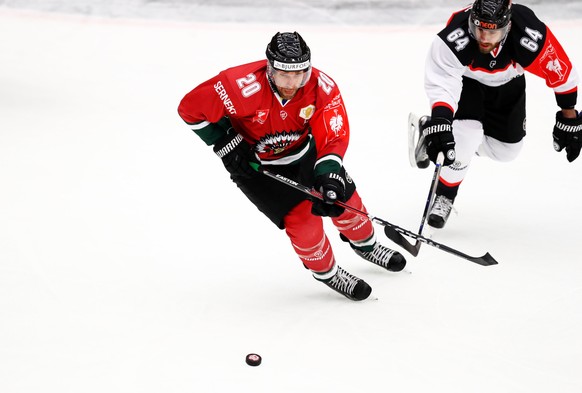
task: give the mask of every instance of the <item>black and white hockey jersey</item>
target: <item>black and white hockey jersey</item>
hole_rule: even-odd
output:
[[[530,8],[513,3],[510,29],[506,38],[494,51],[483,55],[479,50],[477,41],[469,34],[468,22],[471,8],[469,7],[453,14],[444,29],[438,33],[431,47],[426,60],[425,77],[425,88],[434,116],[445,117],[451,119],[456,111],[461,92],[463,77],[472,78],[487,86],[500,86],[521,75],[526,71],[545,79],[547,86],[554,90],[558,106],[562,108],[575,108],[579,78],[575,69],[559,42],[546,25],[540,21]]]

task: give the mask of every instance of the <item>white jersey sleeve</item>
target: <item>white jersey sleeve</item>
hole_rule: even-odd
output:
[[[438,35],[434,40],[430,48],[426,59],[425,70],[425,89],[431,108],[437,103],[444,103],[456,113],[462,90],[462,78],[466,68]]]

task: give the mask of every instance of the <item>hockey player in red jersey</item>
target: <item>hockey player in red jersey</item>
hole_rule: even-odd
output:
[[[528,8],[522,5],[512,4],[510,0],[476,0],[473,5],[452,15],[446,26],[435,39],[427,55],[425,75],[425,89],[431,105],[431,115],[420,120],[420,136],[416,150],[418,167],[425,167],[442,152],[445,158],[436,192],[436,197],[428,217],[428,225],[441,229],[447,221],[460,185],[464,179],[474,155],[485,157],[504,162],[514,159],[520,152],[526,132],[525,87],[525,70],[546,80],[547,86],[553,90],[559,109],[553,130],[554,148],[558,151],[565,149],[568,161],[572,162],[578,157],[582,144],[582,118],[576,110],[578,75],[566,53],[549,28]]]
[[[343,238],[360,257],[390,271],[402,271],[406,262],[402,255],[380,244],[376,239],[372,223],[367,219],[345,210],[333,202],[338,200],[365,211],[354,182],[344,169],[343,158],[348,146],[350,130],[346,109],[339,90],[333,79],[311,65],[310,49],[298,32],[275,33],[266,50],[267,60],[261,60],[227,69],[190,91],[182,100],[178,109],[179,115],[207,145],[213,145],[215,153],[220,157],[232,180],[251,202],[277,226],[285,230],[298,257],[319,281],[352,300],[364,300],[372,291],[366,282],[347,272],[337,265],[328,239],[324,231],[322,216],[329,216]],[[325,201],[310,201],[306,195],[254,170],[248,162],[260,164],[273,172],[315,188],[325,196]]]

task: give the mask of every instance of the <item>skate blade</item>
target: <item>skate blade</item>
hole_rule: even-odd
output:
[[[409,113],[408,122],[408,138],[409,160],[411,166],[415,168],[425,169],[430,166],[430,161],[426,153],[420,153],[419,149],[420,147],[419,143],[420,139],[420,122],[423,117],[419,117],[419,116],[413,113]]]
[[[424,228],[424,232],[423,232],[422,236],[426,237],[424,238],[432,239],[434,235],[441,229],[433,227],[427,224]]]
[[[419,116],[411,112],[408,118],[408,142],[409,162],[412,167],[418,168],[416,157],[416,147],[419,137],[420,130],[419,129]]]

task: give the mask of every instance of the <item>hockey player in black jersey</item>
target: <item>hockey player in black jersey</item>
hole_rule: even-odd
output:
[[[553,130],[554,148],[558,151],[565,150],[568,161],[573,162],[578,156],[582,146],[582,118],[576,110],[579,77],[565,51],[547,26],[527,7],[504,0],[476,0],[473,5],[452,15],[447,24],[434,40],[427,56],[425,74],[425,88],[431,107],[431,115],[421,118],[419,128],[421,135],[416,151],[419,167],[426,167],[429,159],[435,163],[439,152],[443,152],[444,160],[434,201],[428,217],[428,224],[435,228],[442,228],[447,220],[460,185],[466,175],[473,156],[477,155],[504,162],[514,159],[520,152],[525,134],[526,118],[525,102],[526,96],[525,70],[546,80],[547,87],[553,89],[559,109]]]

